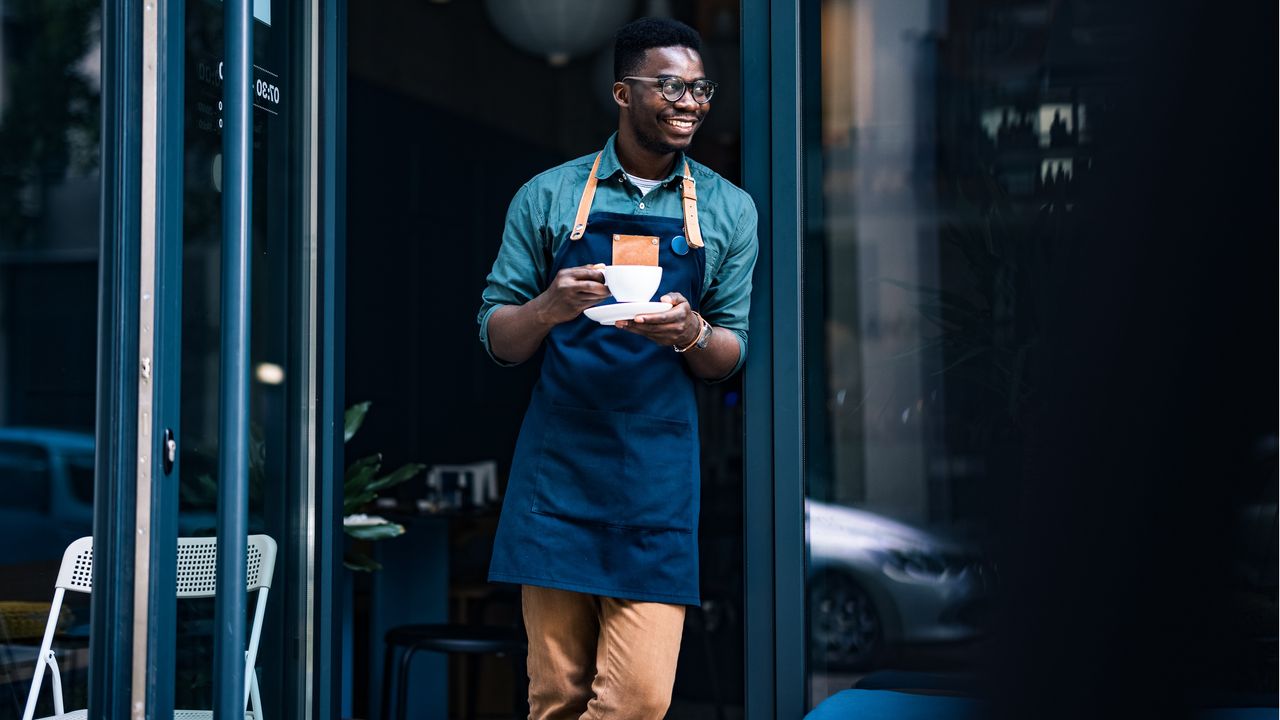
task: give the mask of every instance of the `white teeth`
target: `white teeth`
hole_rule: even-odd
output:
[[[694,126],[694,122],[687,120],[667,119],[666,122],[676,127],[683,129],[690,129]]]

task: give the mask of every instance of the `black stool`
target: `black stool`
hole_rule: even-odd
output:
[[[512,656],[516,671],[514,682],[517,715],[527,699],[521,691],[525,681],[524,664],[527,652],[527,640],[523,630],[513,627],[447,624],[415,624],[399,626],[391,629],[385,635],[386,650],[383,669],[382,716],[385,720],[392,718],[390,705],[392,665],[397,647],[405,647],[397,672],[397,687],[396,718],[403,720],[406,715],[408,673],[413,655],[420,650],[450,654],[483,655],[488,654]],[[469,672],[468,677],[468,718],[475,718],[478,672]]]

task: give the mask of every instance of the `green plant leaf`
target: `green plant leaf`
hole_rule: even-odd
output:
[[[348,442],[355,435],[362,425],[366,415],[371,406],[370,400],[353,405],[345,410],[344,417],[344,442]]]
[[[382,568],[381,564],[364,554],[356,551],[349,551],[344,555],[343,562],[344,566],[350,570],[362,572],[371,572],[379,570]]]
[[[346,469],[344,483],[344,494],[360,493],[366,491],[369,483],[380,469],[381,465],[381,454],[376,454],[356,461]]]
[[[422,472],[427,467],[420,463],[407,463],[386,476],[374,481],[368,485],[367,490],[372,491],[380,491],[402,483],[412,478]]]
[[[345,479],[349,479],[360,469],[368,465],[380,464],[382,458],[381,453],[374,453],[374,454],[361,458],[350,463],[345,472]]]
[[[379,524],[368,525],[344,526],[344,531],[353,537],[363,540],[379,540],[396,537],[404,534],[405,528],[397,523],[383,522]]]
[[[344,515],[350,514],[358,510],[368,503],[373,501],[378,496],[373,492],[366,491],[356,495],[352,495],[344,498]]]

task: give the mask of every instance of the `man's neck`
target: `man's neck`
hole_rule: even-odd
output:
[[[660,180],[670,176],[677,153],[657,154],[643,148],[630,133],[619,132],[615,141],[615,149],[619,162],[626,173],[643,179]]]

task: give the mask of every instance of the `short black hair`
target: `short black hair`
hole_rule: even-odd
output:
[[[667,18],[644,17],[636,20],[619,29],[615,37],[614,60],[615,81],[620,81],[624,77],[634,74],[643,62],[646,51],[652,48],[671,47],[684,47],[701,52],[701,38],[697,31],[682,22]]]

